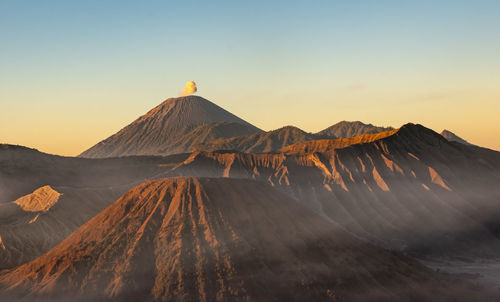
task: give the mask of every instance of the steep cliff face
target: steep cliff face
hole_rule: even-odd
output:
[[[465,302],[476,294],[464,284],[453,284],[438,274],[409,259],[362,242],[341,230],[334,224],[294,202],[286,195],[261,182],[237,179],[174,178],[147,182],[132,189],[44,256],[0,276],[0,287],[3,297],[23,301],[151,301],[359,301],[402,301],[441,301],[446,298]]]

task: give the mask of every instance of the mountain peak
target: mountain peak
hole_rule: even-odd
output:
[[[170,148],[174,145],[192,130],[201,125],[205,125],[222,122],[239,124],[246,128],[242,134],[263,132],[259,129],[208,100],[202,97],[193,95],[174,98],[169,98],[115,134],[99,143],[81,154],[80,156],[93,158],[112,157],[132,155],[167,155],[173,153],[175,149]]]
[[[210,101],[209,100],[197,95],[189,95],[187,96],[172,97],[168,98],[160,104],[160,106],[165,105],[178,103],[187,102],[208,102],[214,104]]]
[[[437,138],[437,139],[441,140],[443,139],[439,134],[432,130],[420,124],[408,123],[400,127],[397,132],[401,135],[409,135],[417,137],[424,137],[424,136]]]
[[[225,113],[232,114],[208,100],[200,96],[192,95],[187,96],[173,97],[167,99],[151,110],[140,118],[161,118],[165,117],[168,114],[178,113],[176,114],[198,113],[198,115],[193,115],[188,117],[194,125],[196,122],[217,122],[221,121],[246,123],[246,122],[234,116],[230,117],[226,116],[221,116]],[[171,112],[171,110],[176,110],[179,112]]]

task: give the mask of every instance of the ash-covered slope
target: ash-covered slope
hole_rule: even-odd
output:
[[[452,141],[464,144],[465,145],[473,145],[461,138],[452,132],[446,129],[441,132],[441,135],[449,141]]]
[[[220,138],[208,141],[205,143],[194,146],[194,150],[203,151],[230,150],[247,153],[259,153],[275,151],[291,144],[325,138],[324,136],[317,135],[305,132],[297,127],[289,126],[274,130],[262,133],[257,133],[249,135],[229,138]]]
[[[500,206],[497,201],[500,197],[500,152],[451,143],[435,132],[420,125],[408,124],[395,131],[345,140],[317,141],[301,143],[285,148],[284,153],[264,154],[245,154],[230,152],[195,152],[181,164],[166,175],[177,175],[250,178],[266,181],[299,200],[308,207],[332,219],[353,234],[380,245],[424,258],[494,257],[500,253],[500,222]]]
[[[81,157],[93,158],[114,157],[133,155],[165,155],[190,151],[188,146],[183,150],[178,147],[184,137],[198,126],[221,122],[238,124],[238,127],[226,127],[224,133],[216,132],[222,137],[228,137],[232,135],[243,135],[262,132],[261,130],[202,97],[194,95],[168,99],[115,134],[82,153]]]
[[[1,295],[12,301],[101,301],[367,301],[453,301],[469,301],[478,295],[462,284],[453,284],[438,274],[409,259],[359,241],[323,218],[307,210],[267,184],[248,180],[179,178],[147,182],[134,188],[44,256],[0,276]]]
[[[392,130],[395,128],[389,127],[381,127],[375,126],[371,124],[365,124],[359,121],[352,121],[354,122],[346,121],[342,121],[317,133],[318,135],[323,136],[327,136],[333,138],[343,138],[354,137],[366,134],[373,134],[386,131]]]

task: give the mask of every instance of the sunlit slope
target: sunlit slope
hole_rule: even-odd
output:
[[[373,134],[366,134],[354,137],[343,138],[337,139],[321,139],[317,140],[300,142],[290,145],[279,150],[281,152],[288,154],[294,154],[313,153],[318,152],[323,153],[347,147],[356,144],[368,143],[376,141],[387,137],[394,134],[399,130],[391,130]]]

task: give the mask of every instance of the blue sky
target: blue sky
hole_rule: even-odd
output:
[[[0,124],[0,141],[31,146],[47,152],[69,155],[75,155],[118,130],[168,97],[177,95],[188,79],[196,81],[201,95],[267,131],[290,123],[309,131],[317,131],[341,120],[358,120],[397,127],[406,122],[419,122],[438,131],[447,128],[477,144],[500,149],[500,124],[496,121],[500,110],[500,7],[499,1],[313,1],[132,1],[0,1],[0,105],[3,112]]]

